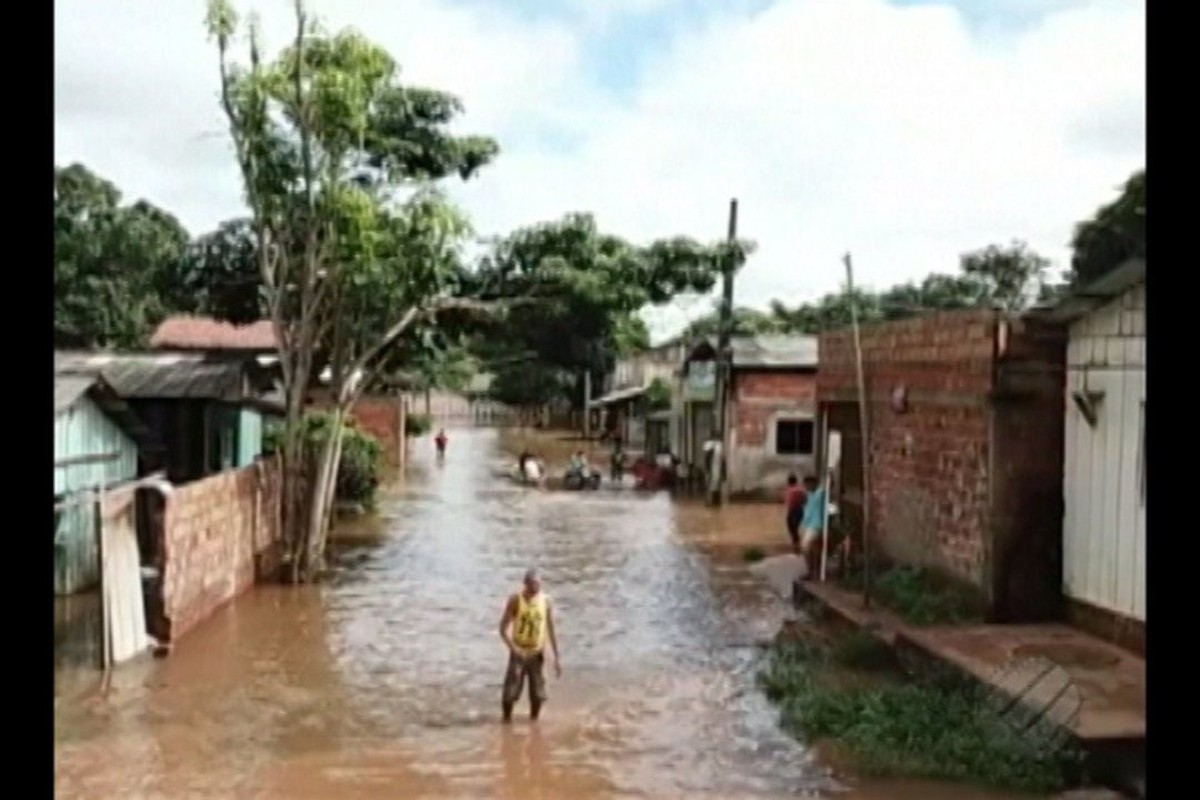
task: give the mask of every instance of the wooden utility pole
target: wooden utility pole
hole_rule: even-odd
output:
[[[729,252],[722,266],[723,279],[721,304],[719,311],[719,329],[717,355],[715,434],[714,439],[720,442],[720,457],[712,460],[712,468],[717,471],[717,491],[712,499],[718,505],[728,503],[728,483],[729,443],[732,375],[733,371],[731,346],[733,297],[733,279],[737,266],[737,260],[734,249],[736,243],[738,202],[736,198],[730,200],[728,231]]]
[[[589,406],[591,397],[591,371],[589,366],[584,370],[583,395],[583,439],[590,440],[591,425],[590,410]]]
[[[870,482],[868,406],[862,349],[857,310],[857,301],[854,290],[851,256],[848,252],[844,257],[847,279],[847,289],[851,318],[855,355],[859,402],[859,424],[862,455],[862,498],[863,560],[863,601],[866,608],[870,607],[870,504]],[[830,500],[826,496],[825,503]]]

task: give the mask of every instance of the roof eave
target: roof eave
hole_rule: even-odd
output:
[[[1029,317],[1056,323],[1071,323],[1115,299],[1144,280],[1146,272],[1146,262],[1144,258],[1131,258],[1096,280],[1066,296],[1052,306],[1033,309],[1026,313]]]

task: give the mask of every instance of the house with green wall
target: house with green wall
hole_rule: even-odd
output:
[[[54,527],[54,584],[56,594],[65,595],[92,588],[99,581],[99,558],[96,526],[96,504],[85,500],[99,487],[115,488],[136,478],[142,453],[154,449],[149,432],[130,408],[98,374],[55,375],[54,463],[55,522]]]
[[[263,418],[282,413],[278,405],[267,399],[274,386],[273,368],[259,364],[255,358],[201,353],[131,353],[61,352],[54,354],[57,375],[100,375],[148,429],[153,445],[141,453],[137,475],[165,472],[172,484],[188,483],[222,471],[249,465],[263,452]]]

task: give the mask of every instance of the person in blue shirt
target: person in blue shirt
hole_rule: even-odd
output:
[[[819,484],[818,480],[812,476],[806,476],[804,482],[806,497],[801,525],[801,551],[805,561],[807,576],[817,577],[820,555],[820,548],[825,526],[825,491]]]

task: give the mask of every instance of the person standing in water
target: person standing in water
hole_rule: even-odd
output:
[[[556,677],[561,677],[561,666],[550,600],[541,589],[540,579],[536,570],[530,569],[525,573],[522,589],[509,597],[500,621],[499,632],[509,651],[509,659],[502,690],[502,709],[504,722],[510,722],[514,706],[520,699],[525,682],[529,682],[530,718],[536,720],[547,697],[544,674],[545,646],[548,641],[553,654]]]
[[[788,475],[784,498],[785,504],[785,523],[795,554],[801,554],[801,543],[800,530],[807,498],[806,489],[800,485],[797,477],[794,473]]]
[[[439,431],[435,438],[435,443],[438,457],[442,459],[445,455],[445,452],[448,440],[444,429],[439,429]]]

